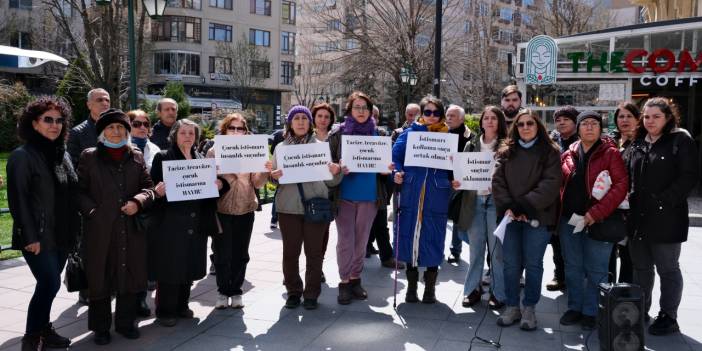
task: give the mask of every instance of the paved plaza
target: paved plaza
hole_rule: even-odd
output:
[[[575,327],[560,326],[558,320],[568,305],[563,293],[542,290],[542,297],[536,308],[539,325],[538,331],[524,332],[516,326],[501,328],[496,325],[496,314],[486,310],[486,301],[475,309],[461,307],[463,281],[466,275],[468,250],[465,245],[461,264],[457,266],[443,264],[440,270],[437,294],[439,303],[432,305],[403,303],[406,284],[403,271],[399,273],[397,309],[393,309],[393,270],[381,267],[377,255],[367,259],[362,279],[370,298],[344,307],[336,303],[338,278],[335,255],[336,229],[332,223],[329,247],[324,265],[327,282],[323,286],[319,310],[308,311],[301,308],[290,310],[283,307],[285,300],[281,262],[282,244],[279,230],[269,230],[270,205],[265,205],[262,212],[257,212],[243,299],[246,306],[242,309],[217,310],[213,308],[217,295],[215,279],[212,275],[194,284],[190,306],[195,312],[195,320],[181,320],[175,328],[164,328],[154,323],[154,317],[140,320],[141,339],[131,341],[113,333],[112,344],[102,347],[95,346],[87,326],[87,307],[76,304],[77,294],[61,290],[54,303],[52,318],[59,333],[73,340],[72,350],[195,350],[219,351],[226,350],[379,350],[384,351],[407,350],[467,350],[480,322],[485,317],[477,333],[484,338],[499,341],[504,351],[519,350],[584,350],[588,334]],[[678,319],[682,333],[661,337],[646,335],[646,347],[653,350],[702,350],[702,228],[691,228],[688,242],[684,244],[680,261],[685,281],[685,287]],[[34,288],[34,280],[28,268],[21,259],[0,262],[0,350],[18,350],[25,325],[27,307]],[[550,245],[545,256],[544,284],[552,277],[552,266]],[[595,331],[588,340],[589,350],[600,349]],[[472,350],[496,350],[491,346],[475,341]],[[658,293],[655,289],[652,316],[658,311]]]

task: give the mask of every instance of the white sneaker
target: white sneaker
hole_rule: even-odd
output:
[[[215,308],[218,309],[224,309],[228,307],[228,303],[229,297],[221,294],[219,294],[215,304]]]
[[[231,302],[230,306],[233,308],[243,308],[244,306],[243,302],[242,297],[241,295],[235,295],[231,297]]]

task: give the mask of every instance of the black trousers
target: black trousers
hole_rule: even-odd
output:
[[[226,296],[242,295],[242,286],[244,282],[247,265],[250,260],[249,252],[248,251],[254,223],[254,211],[243,215],[230,215],[218,213],[223,231],[221,234],[215,234],[213,238],[213,260],[216,271],[216,280],[219,293]]]
[[[171,284],[162,282],[158,282],[156,302],[156,316],[159,318],[177,318],[180,312],[188,309],[188,303],[190,295],[190,291],[192,283],[184,284]]]
[[[106,332],[110,330],[112,322],[111,302],[111,298],[106,298],[97,300],[93,299],[89,300],[88,323],[89,330],[96,332]],[[116,329],[124,330],[131,329],[134,325],[136,318],[137,294],[132,293],[130,294],[119,294],[116,296],[115,325]]]
[[[561,282],[565,282],[565,272],[564,268],[565,266],[561,250],[560,239],[558,235],[553,235],[552,233],[550,242],[552,246],[553,256],[553,261],[555,266],[554,271],[554,277],[557,281]]]
[[[382,205],[378,210],[372,224],[367,246],[367,250],[371,247],[374,240],[375,240],[378,246],[379,254],[380,261],[386,261],[394,256],[392,246],[390,242],[390,236],[387,218],[388,216],[387,207]]]
[[[50,321],[50,314],[53,301],[61,286],[61,272],[63,271],[67,258],[67,253],[60,250],[41,250],[38,255],[22,250],[23,255],[29,268],[36,280],[36,286],[28,307],[26,329],[27,334],[38,332],[44,328]]]
[[[616,282],[623,283],[633,283],[633,267],[629,251],[629,246],[622,246],[615,244],[613,247],[609,263],[609,282],[612,283]],[[620,260],[619,274],[617,274],[617,256]]]

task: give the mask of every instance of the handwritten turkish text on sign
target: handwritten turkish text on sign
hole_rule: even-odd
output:
[[[190,200],[218,197],[219,196],[216,184],[216,164],[214,159],[210,158],[201,159],[168,161],[163,161],[163,177],[166,188],[166,194],[168,202],[172,202]]]
[[[452,163],[449,156],[457,151],[458,143],[458,134],[427,132],[410,132],[408,135],[405,154],[405,166],[414,166],[441,169],[452,170]]]
[[[389,172],[389,166],[392,162],[391,149],[391,138],[382,136],[357,136],[343,135],[341,139],[341,152],[343,164],[348,168],[350,172],[367,173],[385,173]]]
[[[459,189],[464,190],[487,190],[491,187],[492,177],[495,161],[493,152],[461,152],[453,154],[453,169],[454,179],[461,182]]]
[[[248,135],[240,136],[216,135],[214,146],[215,157],[219,174],[234,173],[257,172],[266,172],[265,164],[268,160],[268,139],[266,135]]]
[[[327,165],[331,160],[329,145],[326,141],[322,143],[316,143],[297,145],[279,145],[276,150],[276,164],[277,168],[282,170],[282,176],[279,180],[279,184],[284,184],[330,180],[332,176]]]

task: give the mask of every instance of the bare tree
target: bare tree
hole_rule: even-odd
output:
[[[270,78],[270,61],[262,49],[255,45],[250,44],[245,34],[240,39],[234,43],[220,42],[217,46],[217,56],[224,58],[229,59],[231,63],[231,78],[230,83],[234,91],[235,96],[241,101],[243,110],[247,110],[256,88],[261,87],[266,78]]]
[[[612,20],[611,16],[608,12],[603,0],[545,0],[545,6],[544,11],[541,11],[539,21],[541,25],[541,29],[543,33],[555,37],[565,36],[606,28],[611,24]]]
[[[294,84],[294,95],[296,103],[310,107],[315,103],[320,96],[332,93],[332,85],[339,79],[338,74],[335,74],[334,67],[338,64],[333,60],[327,60],[317,49],[313,41],[310,40],[310,35],[298,33],[298,39],[296,44],[298,68],[295,73]]]

